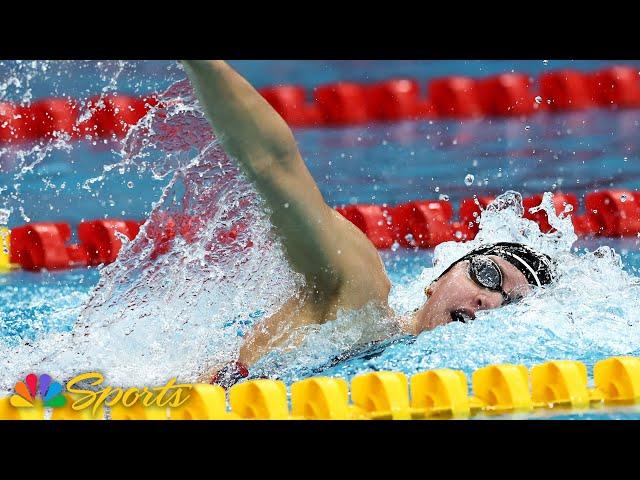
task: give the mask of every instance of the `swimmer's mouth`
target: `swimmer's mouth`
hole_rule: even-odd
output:
[[[463,309],[458,309],[456,310],[455,310],[450,313],[452,321],[462,322],[463,323],[467,323],[475,318],[475,316],[471,313]]]

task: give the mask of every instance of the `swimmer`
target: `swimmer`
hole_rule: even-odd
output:
[[[376,248],[358,228],[326,204],[297,147],[295,139],[288,125],[259,93],[224,61],[196,60],[183,63],[206,115],[226,152],[237,161],[270,209],[273,228],[281,240],[290,267],[305,277],[304,291],[291,299],[277,312],[256,326],[247,336],[240,350],[238,362],[233,362],[216,372],[215,379],[225,386],[247,375],[247,368],[272,349],[292,341],[296,330],[307,325],[320,324],[336,319],[337,311],[359,309],[372,304],[385,319],[396,316],[387,302],[391,284]],[[521,244],[500,243],[481,247],[459,259],[425,289],[426,302],[411,315],[397,320],[399,333],[415,335],[453,321],[465,322],[474,319],[477,311],[497,308],[517,300],[537,287],[551,283],[553,276],[553,266],[549,257]]]

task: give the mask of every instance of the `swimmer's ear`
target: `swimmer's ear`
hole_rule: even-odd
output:
[[[433,281],[426,287],[424,291],[428,299],[433,293],[433,288],[437,281]]]

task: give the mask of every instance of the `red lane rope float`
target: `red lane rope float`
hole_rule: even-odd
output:
[[[414,201],[391,208],[392,221],[396,235],[396,240],[402,247],[410,247],[431,248],[445,241],[454,240],[454,227],[451,223],[453,215],[453,210],[450,202],[442,201]]]
[[[124,235],[131,240],[135,238],[139,231],[142,222],[127,220],[96,220],[92,221],[82,222],[78,225],[78,237],[82,246],[87,251],[87,265],[96,265],[114,262],[122,245],[122,241],[117,235],[117,233]]]
[[[463,198],[458,212],[459,222],[453,219],[453,209],[450,201],[418,200],[394,206],[357,204],[336,207],[337,211],[359,228],[379,250],[396,247],[417,248],[432,248],[445,241],[461,241],[473,239],[478,231],[477,217],[493,201],[492,197]],[[63,223],[32,223],[12,229],[10,233],[10,262],[27,270],[62,269],[111,263],[116,259],[122,244],[120,234],[132,240],[137,236],[142,222],[131,220],[102,219],[82,222],[77,227],[79,244],[69,245],[71,225]],[[565,211],[567,204],[572,206],[571,216],[577,235],[609,237],[615,238],[640,236],[640,193],[622,190],[608,190],[585,194],[585,214],[577,215],[578,197],[572,194],[556,193],[553,197],[553,204],[558,214]],[[188,243],[194,242],[203,225],[201,218],[185,215],[170,215],[160,211],[146,229],[146,236],[152,244],[151,260],[167,253],[178,235]],[[552,228],[544,211],[531,213],[528,209],[540,205],[542,194],[523,198],[524,217],[537,222],[542,232],[550,232]],[[247,224],[239,223],[219,233],[205,248],[218,244],[232,245],[247,228]],[[254,246],[251,240],[246,238],[236,247],[241,250]]]
[[[428,95],[432,100],[435,110],[438,115],[443,117],[466,118],[480,117],[483,116],[483,107],[478,88],[478,82],[472,78],[468,77],[457,76],[431,80],[428,89]]]
[[[91,113],[85,118],[80,118],[81,107],[77,101],[69,99],[53,98],[39,100],[28,106],[20,106],[5,102],[0,102],[0,144],[16,142],[30,141],[57,136],[66,135],[73,139],[85,138],[86,136],[105,138],[113,136],[120,137],[124,136],[130,127],[138,122],[157,101],[153,96],[139,98],[122,95],[113,95],[102,97],[94,97],[88,100],[85,108]]]
[[[482,111],[486,114],[493,116],[515,116],[533,114],[538,105],[535,101],[535,96],[531,88],[530,78],[524,74],[509,73],[487,78],[478,82],[479,90],[479,100],[482,106]]]
[[[611,190],[607,191],[590,193],[585,198],[585,206],[587,210],[587,215],[593,219],[597,226],[597,231],[601,232],[602,236],[632,236],[637,235],[640,231],[640,194],[619,190]]]
[[[11,229],[11,241],[10,262],[20,265],[25,270],[39,270],[45,268],[50,270],[65,269],[76,266],[87,265],[88,257],[86,249],[79,245],[66,245],[71,236],[71,228],[68,224],[60,223],[35,223]]]
[[[282,86],[268,87],[260,90],[260,93],[291,127],[306,127],[324,124],[321,112],[317,105],[307,103],[305,88],[291,85],[284,85]]]
[[[365,86],[356,83],[344,82],[320,86],[315,89],[315,101],[321,112],[324,122],[328,125],[350,125],[366,123],[372,120],[369,110],[367,90]]]
[[[596,94],[596,102],[602,106],[608,106],[613,105],[624,108],[629,108],[640,107],[640,86],[638,83],[638,73],[636,69],[626,66],[618,66],[595,72],[592,76],[592,86],[593,90]]]
[[[402,79],[393,79],[373,84],[368,88],[367,97],[370,115],[374,120],[387,121],[393,121],[407,119],[415,119],[424,117],[429,115],[432,111],[431,105],[421,100],[420,95],[420,88],[418,82],[414,80]]]
[[[532,78],[522,73],[508,73],[481,78],[454,76],[432,79],[427,86],[427,98],[422,98],[420,84],[416,79],[396,78],[370,84],[339,82],[319,86],[314,89],[312,102],[303,86],[281,85],[262,88],[260,92],[291,127],[346,126],[378,121],[415,120],[425,118],[478,118],[488,116],[521,116],[543,111],[559,112],[598,107],[640,108],[640,93],[639,72],[634,67],[621,65],[592,72],[584,72],[568,69],[543,73],[534,86]],[[157,105],[157,100],[151,94],[141,99],[119,94],[92,98],[86,102],[90,115],[79,122],[80,104],[74,100],[53,98],[39,100],[27,107],[0,101],[0,144],[25,141],[51,137],[57,132],[68,134],[71,138],[123,136],[150,108]]]
[[[540,78],[540,93],[543,98],[552,100],[548,103],[550,110],[578,110],[592,107],[596,105],[596,97],[595,93],[592,89],[592,84],[589,77],[577,71],[571,70],[563,70],[543,74]]]
[[[89,118],[77,124],[77,133],[80,135],[89,135],[103,138],[112,136],[121,137],[125,135],[131,125],[135,125],[147,112],[149,108],[157,103],[154,97],[140,98],[136,98],[117,95],[119,96],[94,97],[89,100],[88,105],[91,112]]]

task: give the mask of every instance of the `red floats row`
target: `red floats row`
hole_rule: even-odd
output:
[[[599,107],[640,108],[640,88],[638,70],[628,66],[615,66],[598,71],[585,73],[573,70],[554,71],[542,74],[537,82],[537,94],[529,76],[521,73],[508,73],[479,79],[460,76],[454,76],[435,79],[428,84],[426,98],[422,98],[419,82],[413,79],[399,78],[368,84],[341,82],[315,87],[312,101],[308,101],[307,92],[302,86],[283,85],[264,88],[259,91],[291,127],[334,126],[361,124],[373,121],[413,120],[423,118],[468,118],[490,116],[513,116],[528,115],[542,110],[561,111]],[[66,134],[74,138],[123,136],[131,125],[135,124],[157,101],[152,97],[136,98],[120,95],[93,97],[86,106],[91,113],[87,119],[79,120],[80,106],[74,100],[53,98],[36,101],[29,106],[21,106],[0,101],[0,143],[49,138],[56,134]]]
[[[565,210],[566,205],[571,205],[572,209],[571,216],[576,234],[582,236],[587,235],[609,237],[627,237],[640,235],[640,194],[622,190],[609,190],[601,192],[595,192],[585,195],[585,213],[581,215],[576,214],[578,207],[578,201],[576,196],[571,194],[554,194],[553,201],[557,215]],[[472,199],[463,200],[460,209],[460,216],[462,223],[470,225],[473,232],[477,232],[477,223],[472,224],[480,213],[494,198],[488,197],[481,197],[476,200]],[[537,195],[523,199],[523,204],[526,218],[536,221],[543,232],[549,232],[552,228],[544,211],[530,213],[529,209],[540,204],[543,195]]]
[[[47,269],[52,270],[65,269],[81,266],[92,266],[114,262],[121,247],[122,243],[116,232],[124,235],[131,239],[136,238],[141,222],[122,220],[97,220],[79,223],[78,230],[79,244],[68,245],[71,235],[71,226],[64,223],[34,223],[12,229],[10,241],[11,248],[10,257],[10,262],[20,265],[24,270],[36,270]]]
[[[493,197],[480,197],[473,199],[464,199],[461,203],[459,213],[460,222],[452,221],[453,214],[451,204],[445,201],[416,201],[393,207],[373,205],[353,205],[338,207],[337,211],[363,231],[375,246],[380,249],[390,248],[396,243],[400,246],[406,247],[431,248],[445,241],[454,240],[469,240],[474,238],[478,231],[477,219],[481,213],[492,201]],[[557,214],[566,211],[570,211],[576,234],[580,236],[625,237],[640,235],[640,194],[621,190],[590,193],[585,196],[585,214],[577,216],[578,200],[574,194],[554,194],[553,203]],[[551,232],[552,228],[544,211],[532,213],[528,210],[542,203],[542,195],[536,195],[523,199],[524,213],[525,218],[535,221],[543,232]]]
[[[365,205],[352,205],[337,207],[337,211],[361,230],[378,249],[388,249],[395,245],[410,248],[431,248],[445,241],[473,239],[478,231],[477,219],[494,198],[479,197],[474,199],[464,199],[459,206],[459,222],[453,221],[453,209],[449,201],[414,201],[395,206]],[[115,260],[122,245],[121,236],[125,236],[131,240],[138,234],[142,222],[110,219],[82,222],[77,226],[79,244],[69,245],[71,227],[64,223],[34,223],[12,229],[10,241],[10,261],[27,270],[48,269],[52,270],[111,263]],[[552,198],[557,213],[570,210],[576,234],[583,236],[623,237],[640,236],[640,194],[621,190],[609,190],[586,194],[585,199],[585,213],[577,216],[578,200],[575,195],[558,193]],[[188,243],[194,242],[203,225],[196,217],[163,215],[167,218],[156,218],[147,228],[147,237],[153,242],[152,259],[168,252],[177,234]],[[542,203],[542,194],[524,198],[525,218],[535,221],[543,232],[550,232],[552,228],[544,211],[532,213],[528,210]],[[239,223],[210,241],[219,244],[232,244],[248,227]],[[238,248],[249,248],[254,244],[246,238]]]
[[[405,247],[431,248],[442,242],[454,239],[453,227],[450,223],[453,215],[451,203],[442,201],[415,201],[394,207],[385,207],[374,205],[352,205],[336,208],[337,211],[363,231],[375,246],[380,249],[390,248],[395,243]]]
[[[113,136],[122,137],[130,126],[136,124],[157,101],[153,98],[136,98],[120,95],[116,96],[98,97],[90,99],[85,107],[91,113],[84,118],[80,118],[80,105],[73,100],[52,98],[37,101],[28,106],[20,106],[0,101],[0,142],[16,142],[51,138],[56,135],[67,135],[72,138],[79,138],[87,136],[105,138]]]
[[[640,88],[638,84],[639,72],[632,67],[618,66],[587,74],[570,70],[552,72],[542,75],[540,79],[540,93],[543,98],[551,100],[548,104],[551,110],[574,110],[588,108],[596,106],[615,106],[625,108],[631,108],[640,106]]]
[[[348,125],[380,120],[387,121],[436,117],[467,118],[490,116],[528,115],[540,110],[560,111],[609,106],[625,108],[640,107],[640,88],[638,70],[627,66],[617,66],[594,72],[586,73],[570,70],[549,72],[542,75],[537,83],[538,93],[534,92],[531,77],[520,73],[509,73],[481,79],[457,76],[434,79],[428,85],[426,98],[421,98],[419,82],[411,79],[393,79],[369,85],[345,82],[320,86],[315,89],[312,103],[307,103],[307,95],[303,87],[288,85],[265,88],[260,91],[266,99],[291,126]]]
[[[77,228],[78,244],[68,244],[71,238],[71,225],[64,223],[34,223],[14,228],[10,231],[10,263],[15,264],[26,270],[37,271],[42,269],[55,270],[108,264],[115,261],[122,246],[122,236],[132,240],[138,235],[142,222],[130,220],[105,219],[81,222]],[[199,218],[186,215],[171,215],[161,212],[156,212],[152,222],[147,226],[146,235],[151,247],[150,256],[152,260],[169,252],[176,237],[179,236],[188,243],[195,241],[203,225]],[[246,224],[237,224],[226,230],[219,232],[213,243],[231,245],[246,229]],[[250,248],[253,243],[249,240],[243,240],[238,248]]]

